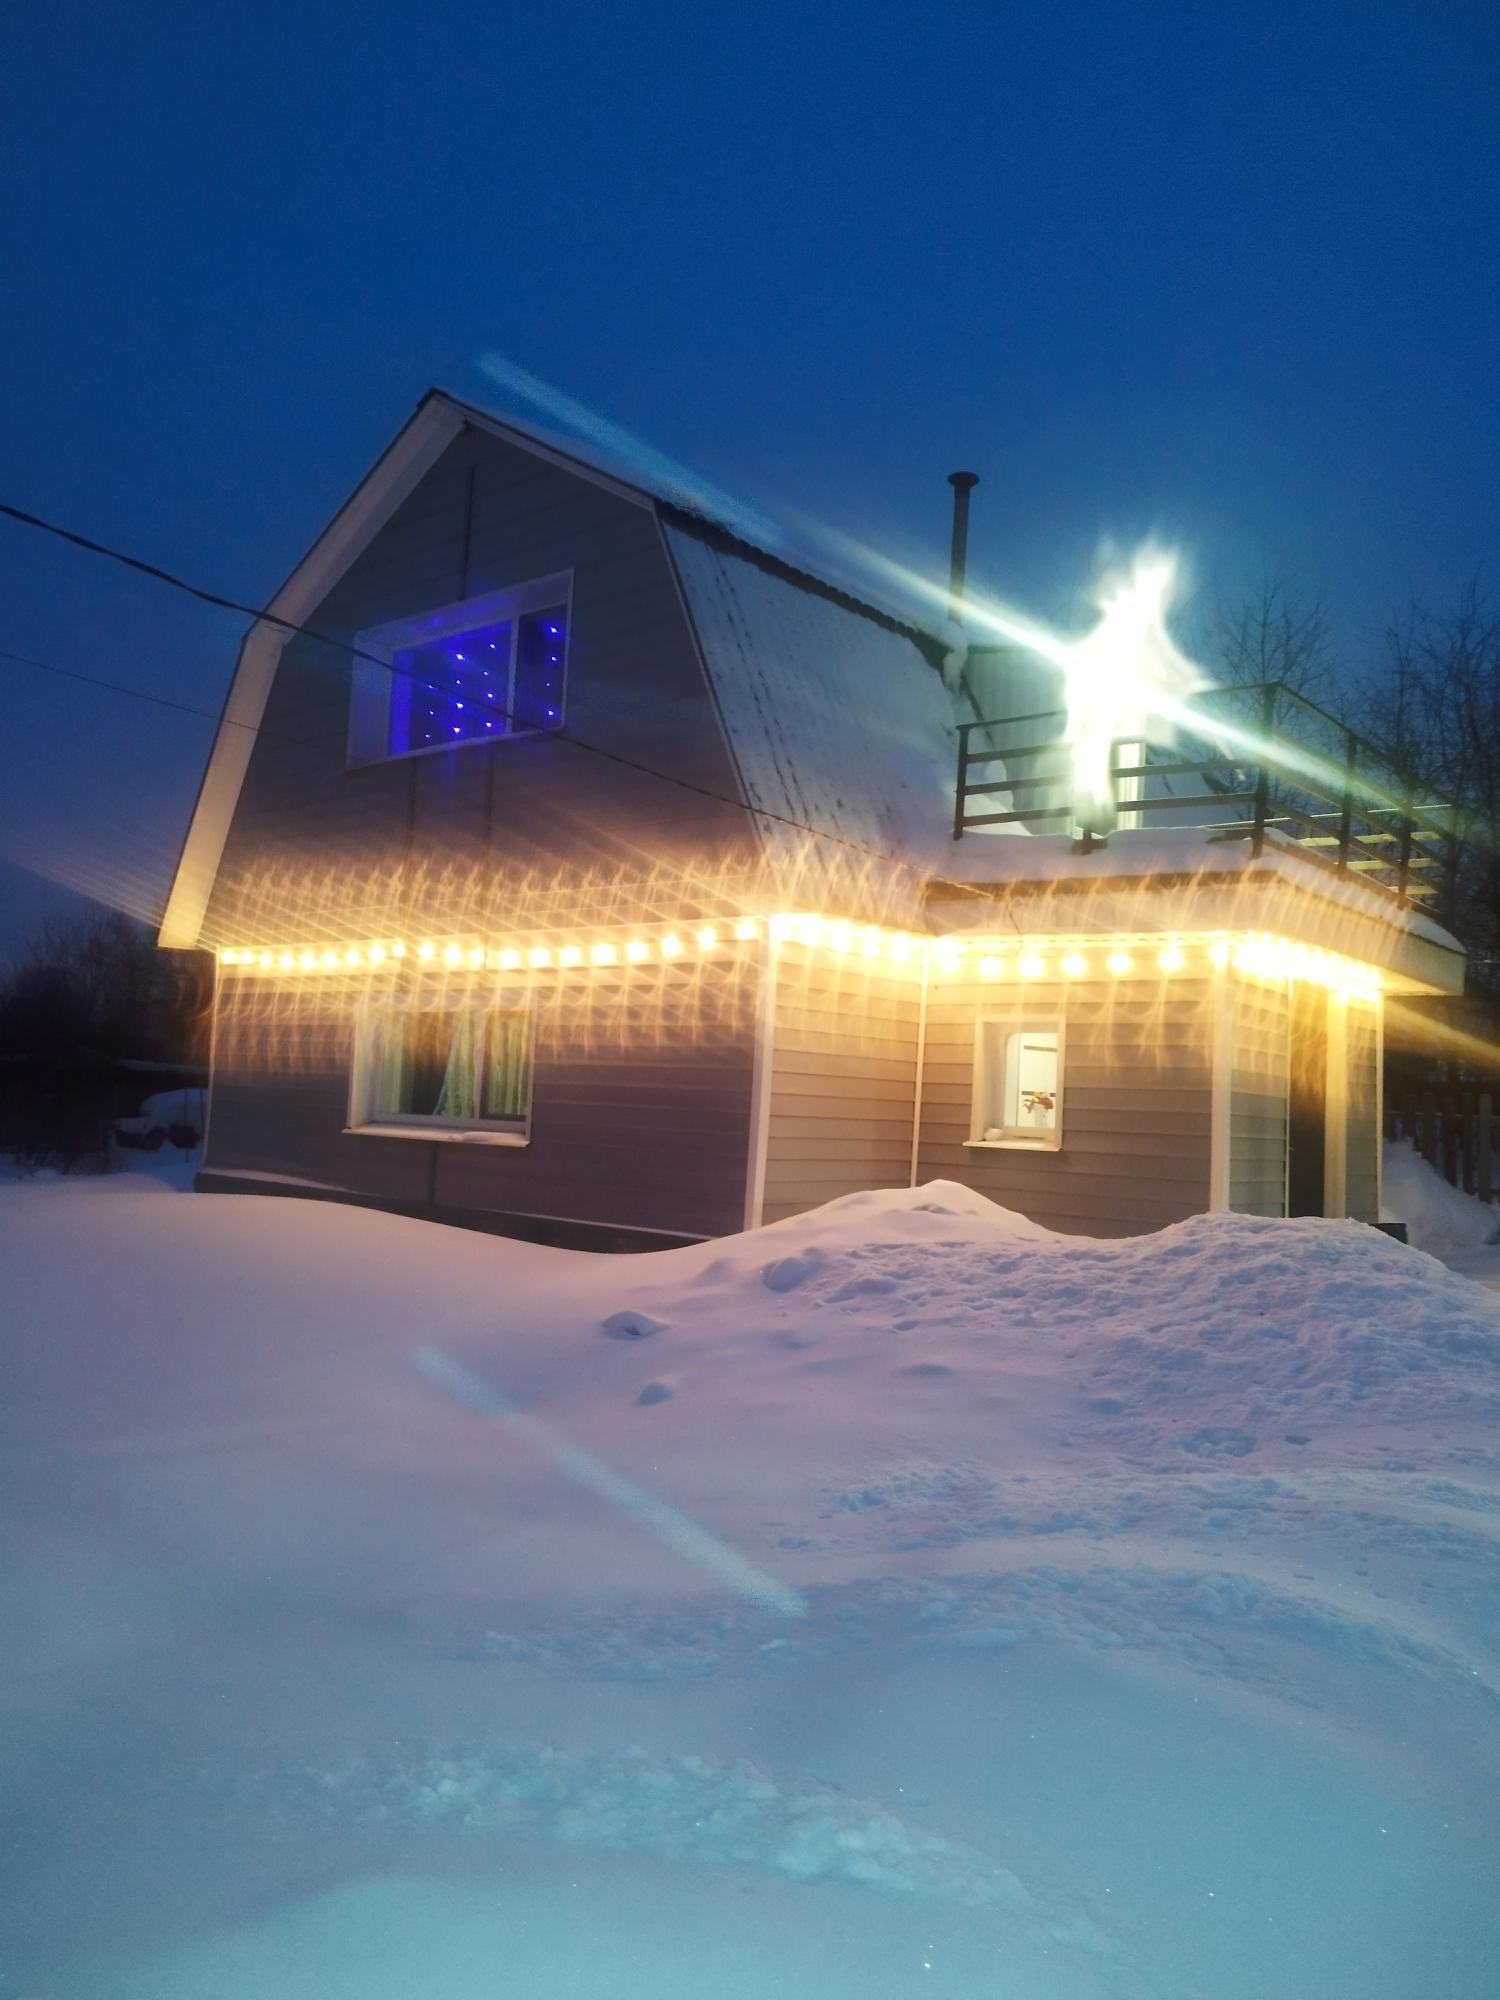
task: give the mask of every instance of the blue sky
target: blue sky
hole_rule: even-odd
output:
[[[1500,207],[1500,15],[1489,5],[929,5],[458,5],[206,9],[147,3],[127,9],[61,5],[16,16],[0,76],[0,497],[252,600],[270,593],[430,382],[494,402],[477,358],[497,348],[769,513],[799,510],[909,558],[941,563],[952,466],[980,470],[970,565],[976,578],[1044,614],[1067,617],[1103,540],[1180,539],[1201,586],[1233,590],[1271,570],[1327,597],[1351,658],[1374,651],[1385,617],[1413,589],[1438,600],[1495,557],[1500,541],[1495,246]],[[0,663],[0,946],[44,904],[46,874],[146,907],[163,893],[212,725]],[[238,639],[236,623],[0,521],[0,647],[217,710]]]

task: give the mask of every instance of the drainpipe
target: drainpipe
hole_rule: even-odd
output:
[[[949,593],[949,616],[955,623],[959,622],[963,603],[966,569],[970,497],[972,490],[979,482],[979,475],[968,471],[955,471],[948,476],[948,482],[954,490]]]

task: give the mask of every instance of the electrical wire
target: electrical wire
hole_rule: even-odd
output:
[[[200,586],[164,568],[0,500],[0,515],[168,586],[214,608],[230,611],[293,636],[303,637],[417,682],[419,675],[343,640]],[[931,870],[770,808],[758,806],[680,776],[660,770],[579,736],[564,727],[541,732],[575,749],[691,793],[916,875],[923,883],[931,879]],[[158,705],[310,749],[327,746],[265,730],[262,724],[245,722],[201,708],[0,649],[0,659]],[[496,709],[510,724],[517,720],[511,711]]]

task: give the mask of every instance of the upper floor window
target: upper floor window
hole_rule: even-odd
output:
[[[563,574],[466,601],[357,634],[350,732],[350,762],[367,762],[561,727],[565,712],[571,578]]]

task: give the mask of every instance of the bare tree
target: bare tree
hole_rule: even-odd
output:
[[[160,952],[147,928],[113,911],[70,920],[45,922],[33,932],[0,988],[0,1147],[33,1164],[52,1161],[65,1167],[102,1158],[104,1119],[136,1106],[127,1100],[134,1076],[138,1093],[150,1069],[189,1070],[203,1062],[210,992],[205,954]]]
[[[1334,637],[1331,614],[1322,595],[1306,596],[1282,576],[1267,572],[1255,586],[1236,594],[1216,593],[1200,627],[1197,650],[1214,673],[1219,689],[1199,698],[1197,705],[1208,717],[1237,726],[1220,736],[1207,729],[1202,740],[1206,754],[1243,756],[1228,781],[1248,800],[1265,765],[1268,769],[1266,800],[1273,818],[1282,805],[1308,805],[1295,781],[1285,774],[1274,742],[1264,743],[1266,729],[1294,740],[1302,753],[1321,759],[1332,774],[1343,764],[1347,752],[1344,731],[1327,711],[1340,705],[1347,677]]]
[[[1474,984],[1493,992],[1500,984],[1500,606],[1476,576],[1447,610],[1435,611],[1414,602],[1388,627],[1384,669],[1373,692],[1371,710],[1375,726],[1420,783],[1429,802],[1451,803],[1455,810],[1456,846],[1451,882],[1446,884],[1440,912],[1469,947]]]
[[[70,919],[45,919],[31,931],[0,989],[0,1003],[10,1005],[30,994],[57,995],[74,1033],[90,1045],[118,1055],[193,1061],[201,1056],[201,1022],[205,1000],[199,954],[159,951],[147,927],[116,911],[106,910]]]
[[[1206,647],[1224,685],[1278,684],[1294,695],[1325,707],[1337,702],[1344,685],[1344,670],[1333,636],[1331,616],[1323,596],[1304,597],[1283,577],[1268,573],[1255,588],[1233,597],[1216,596],[1210,616]]]

